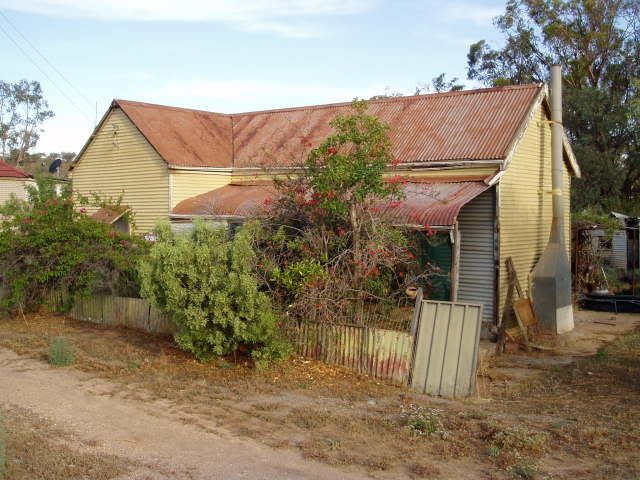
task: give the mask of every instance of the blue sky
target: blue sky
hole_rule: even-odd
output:
[[[114,97],[230,113],[253,110],[349,100],[384,93],[385,88],[409,94],[420,84],[442,72],[465,79],[466,54],[470,44],[482,38],[494,43],[501,41],[491,19],[503,11],[504,0],[488,0],[451,3],[424,0],[85,0],[0,0],[0,11],[77,89],[67,84],[0,15],[1,81],[15,81],[23,78],[39,80],[56,117],[46,122],[36,151],[78,151],[93,129],[97,107],[99,119]],[[1,30],[8,33],[46,73],[46,77]]]

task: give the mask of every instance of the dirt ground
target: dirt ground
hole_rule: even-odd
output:
[[[45,314],[0,321],[0,406],[6,432],[8,478],[189,479],[234,478],[450,478],[558,478],[640,478],[640,316],[578,312],[576,331],[548,342],[552,349],[525,354],[517,351],[498,357],[482,356],[477,397],[455,401],[428,397],[342,369],[298,358],[264,371],[256,371],[239,357],[202,365],[174,348],[170,340],[123,329],[108,328]],[[75,351],[75,365],[57,369],[47,364],[47,351],[53,337],[65,336]],[[488,353],[493,345],[483,345]]]

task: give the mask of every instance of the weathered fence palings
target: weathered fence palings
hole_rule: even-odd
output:
[[[409,333],[398,331],[359,326],[327,324],[312,322],[302,322],[297,328],[295,339],[297,354],[332,364],[341,365],[377,378],[390,380],[394,382],[403,384],[407,382],[413,345],[412,338]]]
[[[144,299],[106,295],[95,295],[90,297],[82,298],[75,301],[68,315],[75,319],[94,323],[128,327],[154,333],[175,333],[175,327],[168,316],[159,311]],[[62,305],[60,295],[52,295],[50,302],[54,308]]]

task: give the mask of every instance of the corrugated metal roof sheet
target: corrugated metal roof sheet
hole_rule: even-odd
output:
[[[481,181],[467,181],[463,182],[437,182],[409,183],[403,186],[404,199],[396,201],[388,202],[380,206],[382,215],[388,216],[393,223],[414,225],[427,227],[432,226],[449,226],[454,225],[461,208],[467,203],[491,186]]]
[[[210,112],[157,105],[123,100],[115,100],[113,105],[119,107],[136,126],[147,140],[168,164],[181,166],[204,167],[232,167],[232,125],[230,116]]]
[[[461,182],[424,182],[408,183],[402,186],[405,198],[395,201],[387,201],[377,206],[378,213],[396,224],[406,224],[420,226],[449,226],[455,224],[459,211],[465,204],[490,187],[482,181],[465,181]],[[251,184],[231,184],[182,201],[172,211],[172,215],[189,216],[235,216],[242,217],[257,216],[264,212],[265,206],[279,194],[270,182],[255,182]]]
[[[206,216],[234,216],[245,217],[259,215],[265,207],[265,200],[274,198],[277,194],[276,190],[271,182],[258,182],[249,183],[233,183],[205,193],[184,200],[176,205],[172,211],[173,215]]]
[[[0,159],[0,178],[16,178],[23,179],[32,178],[32,175],[29,174],[11,165],[7,164],[4,160]]]
[[[526,117],[532,103],[542,88],[538,85],[525,85],[393,98],[369,102],[368,114],[375,115],[390,126],[390,134],[394,156],[404,163],[458,160],[502,159],[506,157],[509,147]],[[308,143],[315,146],[331,132],[329,121],[337,115],[349,113],[351,108],[349,103],[233,115],[234,125],[234,166],[277,165],[284,166],[299,163],[309,148]]]
[[[92,218],[100,222],[108,224],[112,224],[115,222],[130,210],[129,207],[121,206],[119,207],[113,207],[109,208],[103,207],[99,209],[91,215]]]
[[[351,103],[344,103],[225,115],[215,113],[120,100],[116,100],[113,105],[121,108],[169,165],[199,167],[232,167],[289,166],[301,163],[311,146],[315,146],[331,132],[329,121],[337,115],[350,113]],[[393,98],[370,101],[367,113],[377,116],[389,125],[394,156],[404,163],[461,160],[501,159],[506,157],[509,148],[526,118],[529,109],[542,89],[541,85],[532,84]]]

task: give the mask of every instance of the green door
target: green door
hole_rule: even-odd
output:
[[[417,276],[416,286],[423,288],[425,299],[451,301],[452,246],[448,232],[430,235],[426,232],[414,230],[408,233],[417,262]]]

